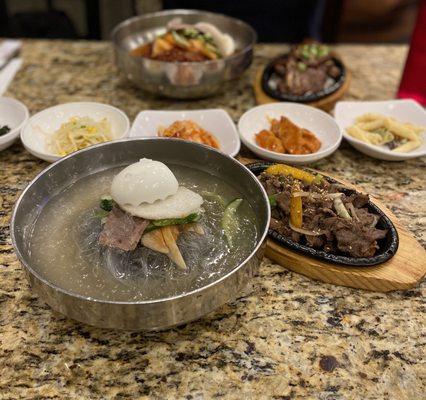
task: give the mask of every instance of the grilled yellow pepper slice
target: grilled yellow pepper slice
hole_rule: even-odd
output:
[[[296,179],[300,180],[310,185],[316,179],[315,175],[300,169],[283,164],[274,164],[266,169],[265,172],[274,175],[289,175]]]

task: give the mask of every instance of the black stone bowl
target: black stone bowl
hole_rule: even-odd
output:
[[[324,261],[347,266],[371,266],[383,263],[390,259],[396,254],[399,243],[399,239],[397,231],[395,227],[391,221],[380,208],[370,201],[367,205],[368,210],[380,217],[376,227],[380,229],[388,229],[386,237],[378,241],[379,248],[374,256],[370,257],[359,257],[361,258],[347,256],[342,253],[333,254],[320,250],[315,249],[306,245],[297,243],[269,227],[268,236],[281,245],[304,255],[309,256]],[[264,162],[259,162],[246,165],[247,168],[257,176],[267,168],[276,163]],[[347,188],[342,191],[348,195],[356,191],[353,189]],[[329,177],[325,177],[330,183],[340,183]]]
[[[277,100],[282,101],[298,102],[303,103],[316,101],[337,91],[343,84],[346,78],[346,69],[342,62],[337,57],[332,57],[332,59],[340,70],[340,73],[333,84],[328,87],[317,92],[303,95],[296,95],[289,93],[282,93],[277,89],[272,89],[269,84],[271,77],[276,74],[274,70],[274,66],[277,61],[287,56],[289,54],[284,54],[274,59],[267,65],[262,74],[261,83],[263,91],[269,96]]]

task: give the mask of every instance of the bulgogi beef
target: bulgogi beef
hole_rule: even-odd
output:
[[[378,247],[377,241],[386,237],[387,231],[375,228],[379,217],[367,210],[368,195],[355,192],[348,194],[343,193],[341,185],[329,182],[324,178],[320,178],[317,182],[307,183],[294,178],[289,175],[274,175],[264,172],[258,177],[268,194],[271,204],[271,215],[270,228],[298,243],[302,244],[331,253],[341,253],[354,257],[373,257]],[[292,223],[292,201],[298,197],[301,201],[301,223],[299,227],[295,227]]]
[[[316,93],[326,88],[328,84],[332,84],[339,76],[341,72],[340,68],[336,64],[328,47],[317,43],[304,43],[292,48],[289,54],[277,60],[274,65],[274,72],[280,79],[277,85],[278,90],[283,94],[304,95],[310,93]]]

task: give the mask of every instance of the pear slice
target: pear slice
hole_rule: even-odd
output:
[[[201,224],[199,223],[193,223],[194,225],[194,229],[195,233],[199,234],[200,235],[204,235],[205,233],[205,232]]]
[[[175,226],[167,226],[161,228],[162,236],[163,234],[164,241],[167,246],[169,250],[168,256],[178,267],[182,269],[186,269],[187,267],[185,262],[176,243],[176,240],[179,234],[179,229]]]
[[[185,233],[188,232],[194,232],[194,228],[192,223],[187,223],[189,224],[184,224],[180,227],[181,231]]]
[[[179,237],[180,233],[178,226],[174,225],[170,226],[169,227],[170,231],[172,234],[175,241],[177,241],[178,237]]]
[[[204,235],[205,233],[203,228],[200,223],[194,222],[192,223],[190,223],[182,225],[181,228],[183,232],[194,232],[200,235]]]
[[[169,253],[169,249],[166,244],[163,237],[161,230],[162,229],[158,229],[144,234],[141,239],[141,243],[146,247],[164,254],[168,254]]]

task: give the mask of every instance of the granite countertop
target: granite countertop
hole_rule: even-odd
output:
[[[151,398],[158,399],[257,398],[294,399],[298,398],[333,399],[422,399],[426,390],[424,315],[424,293],[426,285],[407,291],[384,294],[333,286],[314,281],[285,269],[265,259],[251,289],[236,300],[198,321],[166,332],[148,334],[104,331],[76,323],[54,312],[30,291],[22,269],[13,253],[8,225],[12,207],[22,189],[47,164],[33,157],[18,142],[0,155],[0,399],[33,398]],[[256,49],[254,66],[227,93],[200,101],[187,102],[156,99],[137,90],[124,80],[113,66],[111,51],[107,43],[26,41],[23,48],[24,64],[6,94],[25,102],[31,113],[67,101],[88,100],[106,102],[123,109],[132,120],[141,109],[152,108],[162,109],[224,107],[236,121],[242,113],[255,104],[250,82],[257,67],[282,51],[285,46],[259,45]],[[398,163],[383,162],[368,158],[344,144],[332,156],[315,164],[316,168],[341,176],[377,196],[399,217],[422,244],[426,246],[425,158]],[[339,46],[338,50],[353,72],[353,80],[347,99],[389,99],[395,95],[407,49],[403,46]]]

